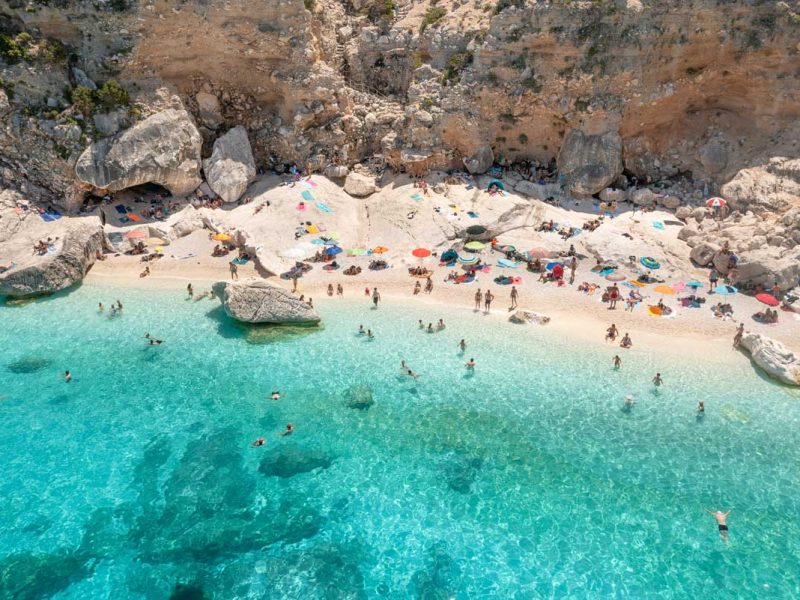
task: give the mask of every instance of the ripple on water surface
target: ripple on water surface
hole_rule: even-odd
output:
[[[787,598],[800,596],[800,474],[800,397],[755,376],[744,360],[736,371],[710,362],[658,358],[642,350],[627,353],[621,372],[610,370],[611,350],[571,345],[544,329],[522,328],[464,311],[386,305],[371,311],[360,301],[329,302],[321,307],[325,325],[317,328],[246,327],[230,322],[213,303],[184,301],[177,292],[142,293],[85,286],[53,299],[0,308],[0,407],[3,417],[0,531],[0,598],[480,598],[578,597],[583,598]],[[732,508],[730,544],[724,545],[704,508]],[[94,311],[95,305],[123,299],[125,313],[116,319]],[[414,325],[445,317],[445,331],[428,335]],[[399,373],[401,359],[421,375],[417,381]],[[667,385],[655,392],[648,381],[658,369]],[[145,345],[145,331],[167,341],[160,347]],[[360,323],[376,332],[374,341],[356,335]],[[470,356],[478,363],[474,375],[463,368]],[[706,400],[705,416],[693,412],[698,399]],[[637,404],[625,410],[621,399],[633,394]],[[457,350],[462,336],[469,342],[466,354]],[[69,368],[75,379],[66,384],[61,375]],[[267,440],[263,447],[249,446],[258,436]],[[294,434],[278,436],[291,421]]]

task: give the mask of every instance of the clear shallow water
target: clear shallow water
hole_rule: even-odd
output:
[[[251,330],[230,323],[213,301],[185,302],[178,292],[136,292],[84,286],[69,294],[17,307],[0,307],[0,451],[5,469],[0,482],[0,598],[532,598],[794,598],[800,596],[800,396],[757,377],[746,363],[734,371],[717,363],[658,359],[644,352],[625,353],[621,372],[609,369],[613,348],[578,348],[543,329],[516,327],[465,311],[447,315],[437,308],[385,306],[373,312],[362,299],[329,301],[320,308],[327,325],[318,330]],[[730,509],[731,542],[725,547],[704,507]],[[375,403],[366,411],[349,407],[354,388],[369,386]],[[431,336],[416,329],[416,320],[433,321],[444,316],[449,329]],[[113,319],[95,312],[96,303],[124,302],[125,316]],[[417,382],[398,376],[401,358],[422,375]],[[378,332],[372,343],[354,335],[360,322]],[[658,369],[668,384],[656,395],[648,381]],[[142,336],[148,331],[167,340],[162,347],[147,347]],[[707,415],[698,421],[693,410],[699,397],[707,400]],[[630,392],[638,399],[631,412],[622,411],[622,398]],[[473,355],[479,367],[468,377],[462,364]],[[276,435],[291,420],[297,431],[286,439]],[[461,336],[470,343],[465,357],[456,350]],[[268,438],[262,449],[248,446],[259,435]],[[266,398],[276,387],[284,396],[278,403]],[[68,385],[60,377],[67,368],[75,379]]]

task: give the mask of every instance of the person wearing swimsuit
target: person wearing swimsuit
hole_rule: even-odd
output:
[[[728,527],[726,521],[727,517],[730,515],[730,511],[724,513],[720,511],[712,511],[709,509],[705,509],[708,513],[714,517],[717,522],[720,535],[721,539],[726,542],[728,541]]]

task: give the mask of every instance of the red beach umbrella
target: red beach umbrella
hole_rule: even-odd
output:
[[[427,257],[431,255],[431,251],[425,248],[417,248],[412,251],[412,255],[418,258],[423,258]]]
[[[777,298],[770,294],[766,293],[759,293],[754,297],[759,301],[767,305],[772,306],[777,306],[781,303]]]
[[[537,259],[542,259],[551,257],[552,252],[546,248],[540,247],[536,247],[531,249],[528,253],[530,257]]]
[[[718,208],[726,206],[728,204],[726,200],[722,198],[718,197],[714,197],[707,200],[706,205],[707,207]]]

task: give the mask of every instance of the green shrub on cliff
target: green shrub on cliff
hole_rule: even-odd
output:
[[[447,10],[443,7],[434,6],[427,9],[420,25],[420,32],[424,32],[427,27],[436,25],[447,13]]]
[[[92,93],[92,90],[84,86],[78,86],[71,91],[71,100],[73,107],[77,110],[86,118],[90,116],[94,109],[94,101]]]
[[[103,84],[96,92],[97,99],[105,109],[110,110],[120,106],[127,106],[129,103],[129,94],[117,81],[112,79]]]

